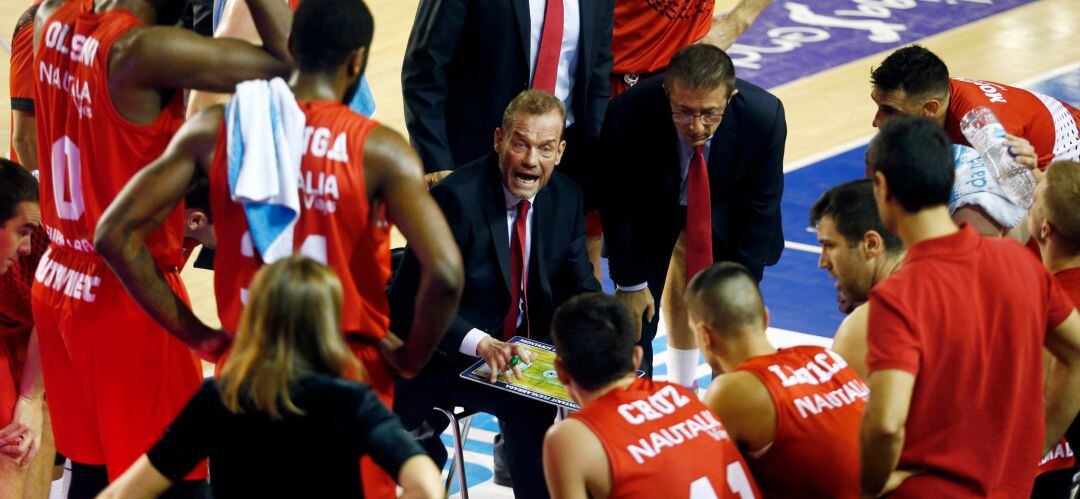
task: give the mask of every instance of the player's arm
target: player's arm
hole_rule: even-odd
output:
[[[170,143],[163,155],[142,170],[128,182],[98,223],[94,239],[95,249],[117,275],[129,293],[151,317],[207,360],[214,360],[227,345],[227,337],[203,324],[194,314],[184,300],[172,290],[151,254],[145,239],[161,226],[173,210],[201,177],[210,163],[223,115],[220,105],[203,111],[184,125]]]
[[[456,244],[447,244],[454,240],[445,218],[426,188],[423,168],[417,155],[399,134],[384,126],[378,126],[373,130],[365,143],[364,161],[370,199],[378,199],[386,203],[389,214],[408,242],[411,253],[419,265],[420,273],[411,328],[404,344],[387,358],[402,377],[409,378],[419,373],[446,332],[456,314],[464,283],[462,258]]]
[[[751,26],[754,21],[771,2],[771,0],[740,0],[738,4],[729,12],[724,15],[716,11],[710,32],[699,42],[716,46],[726,51],[733,45],[738,37]]]
[[[27,169],[32,171],[37,169],[37,140],[36,121],[34,113],[32,109],[28,111],[24,110],[12,109],[12,147],[19,159],[19,163]]]
[[[248,0],[249,9],[263,43],[262,47],[238,39],[205,37],[186,29],[158,26],[140,30],[122,43],[118,43],[110,57],[110,81],[137,88],[186,88],[219,92],[232,92],[236,84],[249,79],[267,79],[277,76],[286,76],[292,69],[288,39],[293,14],[284,0]]]
[[[853,371],[864,380],[869,378],[869,370],[866,360],[867,352],[868,306],[863,304],[853,310],[841,323],[835,334],[831,349],[843,357]]]
[[[722,422],[730,435],[742,450],[750,452],[759,451],[772,443],[775,437],[777,417],[773,401],[766,387],[753,373],[738,371],[719,376],[711,383],[703,401]]]
[[[586,499],[592,497],[607,497],[612,487],[612,481],[607,456],[600,442],[588,427],[575,419],[566,419],[550,428],[545,436],[543,446],[543,468],[548,489],[552,499]]]
[[[1046,334],[1045,347],[1055,359],[1046,383],[1045,411],[1046,423],[1044,453],[1057,443],[1080,411],[1080,315],[1075,310],[1061,323]]]
[[[869,378],[870,395],[860,432],[861,480],[863,495],[875,496],[886,492],[886,485],[895,488],[900,483],[890,478],[896,470],[905,437],[905,426],[909,411],[916,376],[900,369],[885,369],[873,372]]]
[[[144,454],[118,478],[109,484],[107,488],[98,495],[98,499],[145,499],[156,498],[167,490],[173,484],[170,480],[153,466],[148,457]]]

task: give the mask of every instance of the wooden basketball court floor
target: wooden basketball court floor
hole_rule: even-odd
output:
[[[945,59],[952,75],[1006,83],[1031,82],[1045,75],[1066,72],[1078,74],[1069,84],[1080,89],[1080,3],[1076,0],[1036,0],[917,40]],[[891,48],[840,64],[770,88],[785,104],[788,126],[785,171],[790,172],[863,144],[875,132],[870,125],[875,109],[869,97],[869,70],[891,52]],[[376,31],[367,73],[377,105],[377,120],[405,134],[400,81],[401,63],[418,0],[368,0],[376,21]],[[4,52],[0,73],[0,141],[0,155],[7,155],[9,139],[9,111],[7,47],[16,19],[26,7],[29,0],[0,0],[0,52]],[[183,274],[196,311],[208,323],[217,324],[210,271],[187,268]],[[771,330],[776,341],[827,343],[831,340],[833,321],[826,320],[814,330],[800,331],[795,328]],[[781,262],[790,258],[817,261],[812,238],[786,236],[790,241]],[[1008,0],[917,0],[886,2],[875,0],[852,0],[853,7],[926,3],[957,5],[968,1],[974,4],[1004,3]],[[470,482],[470,489],[476,497],[511,497],[510,490],[493,485],[487,472]],[[820,279],[823,272],[807,262],[779,280]],[[789,176],[785,194],[816,197],[823,188],[798,184],[795,176]],[[803,296],[801,300],[831,303],[835,296],[831,286],[819,285],[812,296]],[[469,452],[468,463],[490,468],[490,457],[478,459]],[[772,300],[768,304],[773,311],[798,304]],[[768,301],[770,296],[770,268],[763,284]],[[734,4],[735,0],[719,0],[720,11]],[[490,444],[488,432],[480,428],[480,440]],[[807,2],[812,9],[820,3],[838,3],[826,0]],[[795,4],[778,0],[773,4]]]

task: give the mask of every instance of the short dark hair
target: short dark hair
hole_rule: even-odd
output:
[[[955,177],[951,141],[941,126],[928,118],[911,116],[899,116],[886,122],[870,145],[869,168],[873,171],[880,171],[885,177],[887,186],[904,210],[913,213],[929,207],[948,204]]]
[[[872,70],[871,81],[875,88],[887,92],[902,90],[909,96],[920,97],[945,97],[949,91],[949,73],[946,64],[936,55],[918,44],[898,49],[891,54],[877,67]]]
[[[297,66],[301,71],[309,73],[318,72],[326,73],[334,71],[343,64],[351,53],[361,48],[368,48],[372,41],[374,25],[372,14],[362,0],[303,0],[300,4],[294,16],[290,35],[293,53]]]
[[[732,262],[719,262],[701,271],[693,278],[688,286],[685,298],[688,307],[695,317],[715,331],[725,331],[765,325],[765,304],[756,280],[753,275],[745,266]]]
[[[819,197],[810,210],[810,225],[816,227],[824,216],[830,216],[838,231],[845,239],[849,246],[853,246],[862,240],[864,234],[872,229],[883,237],[886,252],[894,253],[903,249],[903,243],[897,236],[886,229],[878,214],[874,198],[872,181],[866,178],[843,183],[831,188]]]
[[[694,44],[680,49],[672,58],[667,69],[665,78],[668,83],[676,82],[682,87],[693,89],[714,89],[724,85],[729,95],[735,85],[735,69],[732,61],[726,52],[715,46],[703,44]]]
[[[568,300],[557,309],[552,320],[552,335],[558,356],[572,378],[586,390],[595,390],[635,370],[633,354],[636,343],[634,322],[625,306],[615,297],[596,292],[582,294]]]
[[[0,157],[0,225],[6,224],[8,220],[15,216],[15,210],[18,205],[25,202],[32,202],[37,203],[39,198],[39,187],[37,179],[28,171],[17,163]]]

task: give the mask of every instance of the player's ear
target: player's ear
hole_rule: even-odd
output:
[[[555,359],[553,364],[555,368],[558,380],[566,387],[570,387],[570,379],[566,371],[565,366],[560,357],[557,356]]]
[[[882,252],[884,248],[884,242],[881,234],[874,230],[868,230],[863,236],[860,246],[861,253],[864,259],[870,259],[879,256]]]
[[[635,345],[632,356],[634,368],[636,370],[640,369],[640,366],[644,356],[643,349],[640,345]]]
[[[361,47],[355,51],[349,59],[348,64],[348,76],[353,77],[362,74],[365,68],[367,59],[367,47]]]
[[[932,118],[936,116],[941,106],[941,102],[936,99],[930,99],[922,104],[922,108],[921,110],[924,117]]]
[[[497,127],[494,132],[493,140],[493,144],[495,152],[501,153],[501,145],[503,138],[503,132],[501,127]]]

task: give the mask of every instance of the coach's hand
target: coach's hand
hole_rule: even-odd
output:
[[[643,315],[646,322],[651,322],[654,316],[655,310],[655,302],[650,290],[647,287],[637,291],[628,291],[616,290],[615,296],[620,299],[630,312],[636,323],[636,339],[640,340],[642,328],[642,323]]]
[[[522,345],[506,343],[489,336],[480,341],[477,346],[477,355],[484,359],[490,370],[489,382],[494,384],[500,371],[504,373],[508,382],[515,380],[523,379],[519,366],[523,364],[529,364],[535,359],[535,355]],[[510,365],[511,360],[514,355],[520,356],[521,362],[515,365]]]
[[[446,177],[453,173],[453,170],[442,170],[434,172],[425,174],[424,178],[426,186],[429,190],[436,184]]]

